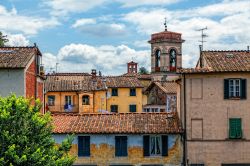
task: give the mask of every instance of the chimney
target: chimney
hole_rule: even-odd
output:
[[[96,78],[96,69],[92,69],[91,72],[92,78]]]
[[[247,53],[249,53],[250,49],[248,44],[247,49]]]
[[[199,45],[200,55],[200,60],[199,58],[200,62],[200,68],[203,68],[202,53],[202,45]]]

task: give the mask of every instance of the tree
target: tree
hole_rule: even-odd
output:
[[[39,112],[41,105],[39,101],[36,101],[35,106],[32,106],[30,99],[26,99],[23,97],[17,97],[14,95],[4,98],[0,97],[0,161],[0,165],[13,166],[34,166],[32,165],[41,166],[68,166],[73,164],[74,160],[75,159],[68,154],[73,140],[73,136],[68,136],[68,138],[63,141],[61,145],[57,145],[52,137],[52,124],[51,117],[49,113],[42,115]]]
[[[1,31],[0,34],[0,47],[6,46],[5,45],[5,43],[9,41],[8,40],[7,37],[6,39],[7,35],[4,36]]]
[[[145,67],[140,67],[139,70],[139,74],[148,74],[149,73]]]

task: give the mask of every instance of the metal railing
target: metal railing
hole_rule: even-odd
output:
[[[49,106],[45,106],[47,107],[46,110],[52,112],[52,113],[55,112],[63,112],[68,113],[66,112],[71,113],[75,113],[79,112],[79,106],[77,105],[66,105],[68,106],[64,105],[47,105]]]

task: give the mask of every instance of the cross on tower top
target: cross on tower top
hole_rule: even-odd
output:
[[[165,31],[167,31],[167,20],[165,16],[165,23],[164,21]]]

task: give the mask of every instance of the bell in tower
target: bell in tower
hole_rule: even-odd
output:
[[[184,41],[181,37],[181,33],[172,32],[167,30],[166,21],[165,22],[165,31],[157,33],[151,35],[151,40],[150,38],[149,42],[151,45],[151,72],[152,74],[165,75],[175,75],[177,69],[182,67],[182,44]]]

